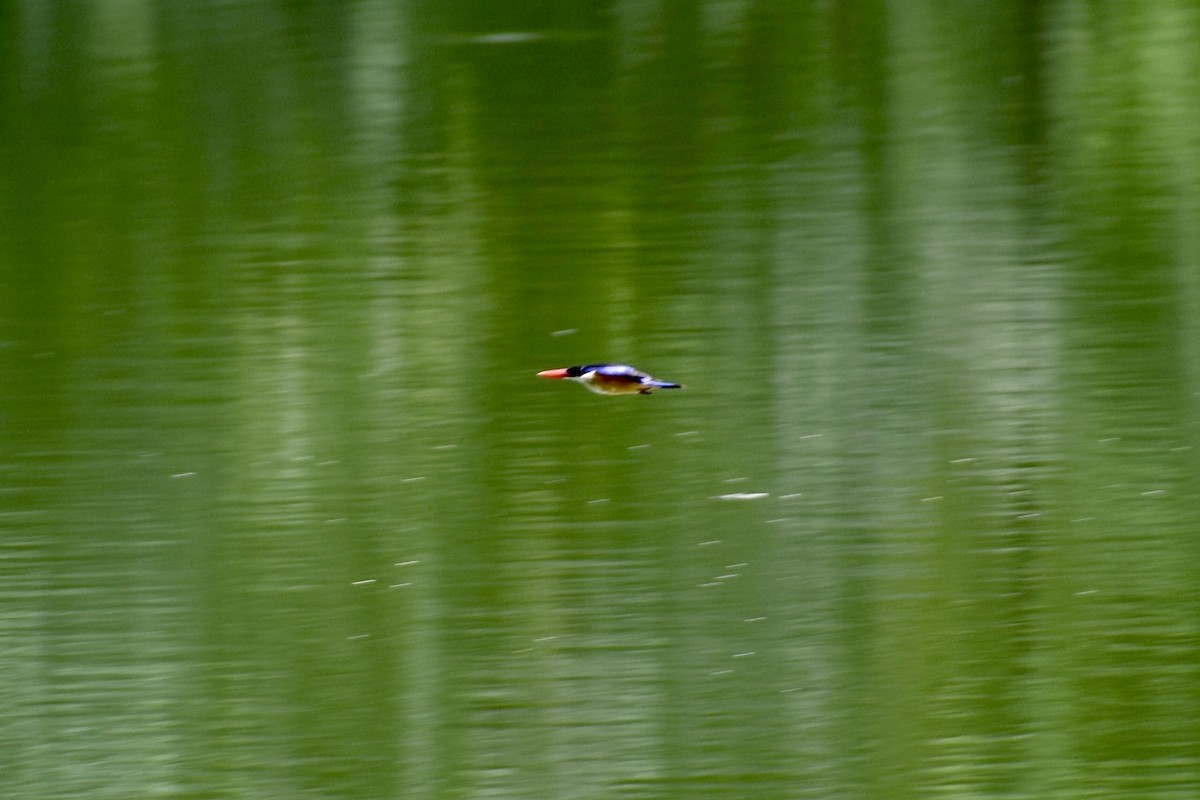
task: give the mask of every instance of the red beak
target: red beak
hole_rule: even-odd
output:
[[[538,372],[537,376],[542,378],[557,379],[567,378],[567,371],[564,367],[560,369],[552,369]]]

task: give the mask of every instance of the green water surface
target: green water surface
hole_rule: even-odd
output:
[[[6,800],[58,798],[541,798],[1193,800],[1200,792],[1200,13],[1193,2],[583,2],[12,1],[0,4],[0,790]],[[537,370],[598,361],[629,362],[687,389],[614,399],[534,377]]]

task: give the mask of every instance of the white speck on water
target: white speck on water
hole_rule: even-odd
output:
[[[425,480],[425,476],[413,476],[401,480],[401,483],[413,483],[423,481]]]
[[[551,336],[557,337],[573,335],[577,333],[577,329],[562,329],[551,332]]]
[[[704,547],[719,544],[723,541],[721,540],[707,540],[709,541],[699,542],[698,546]]]
[[[1158,489],[1160,490],[1153,490],[1141,492],[1142,496],[1160,496],[1166,494],[1165,490]]]
[[[746,651],[748,652],[737,653],[733,655],[733,658],[743,658],[752,656],[756,655],[756,651]]]
[[[725,569],[736,569],[748,566],[748,562],[742,562],[738,563],[726,565]]]
[[[171,475],[173,479],[183,478],[196,476],[198,474],[195,472],[184,472]]]
[[[387,588],[404,588],[411,587],[413,584],[410,582],[403,582],[401,583],[392,584]]]
[[[548,35],[540,31],[504,31],[495,33],[479,34],[471,37],[467,40],[483,44],[505,44],[520,43],[543,40]]]
[[[357,586],[370,585],[376,583],[376,579],[365,579],[352,582],[352,586]]]
[[[753,617],[743,620],[748,623],[763,621],[768,618],[764,616],[759,616],[757,617]]]
[[[750,479],[747,477],[733,477],[731,478],[724,479],[723,483],[730,483],[728,484],[744,482]]]
[[[419,560],[408,560],[410,561],[397,562],[393,565],[399,567],[410,566],[415,565],[420,563]]]
[[[933,502],[943,500],[945,496],[932,496],[928,497],[922,498],[921,502]]]
[[[649,444],[638,444],[634,445],[627,447],[628,450],[637,450],[650,448],[652,446]]]
[[[737,492],[714,496],[717,500],[732,501],[755,500],[769,497],[769,493],[763,492]]]
[[[611,502],[610,498],[598,498],[592,500],[586,501],[590,504],[599,504]]]
[[[346,638],[351,641],[365,639],[370,637],[370,633],[363,633],[349,636]]]
[[[716,581],[726,580],[734,578],[739,577],[740,573],[729,573],[721,575],[715,576],[714,579]]]

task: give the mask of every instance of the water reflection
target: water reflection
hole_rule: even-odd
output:
[[[0,638],[7,712],[0,729],[7,797],[189,795],[777,797],[1080,796],[1184,797],[1197,783],[1197,626],[1193,427],[1196,154],[1190,16],[1079,4],[982,9],[675,6],[432,8],[364,2],[337,9],[244,2],[199,14],[184,8],[21,9],[2,35],[0,223],[0,425],[2,429]],[[630,361],[688,384],[686,392],[611,400],[536,381],[537,369],[598,359]]]

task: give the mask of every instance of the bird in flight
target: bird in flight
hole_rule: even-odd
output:
[[[542,371],[537,373],[538,377],[553,379],[567,379],[581,383],[592,392],[608,395],[649,394],[656,389],[680,389],[684,387],[679,384],[655,379],[649,375],[628,365],[614,364],[589,364]]]

